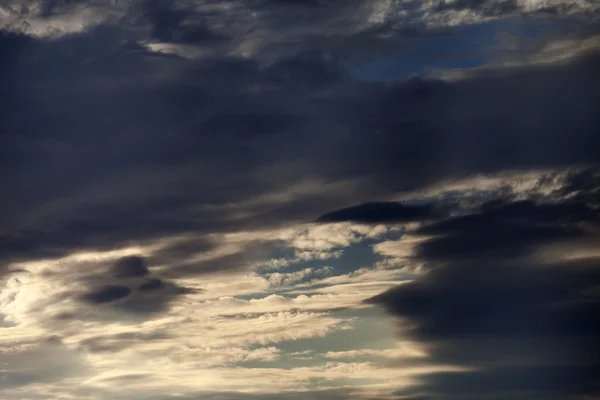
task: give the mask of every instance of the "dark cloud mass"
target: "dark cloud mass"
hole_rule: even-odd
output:
[[[494,16],[510,14],[519,10],[518,2],[513,0],[500,0],[502,1],[494,0],[490,1],[484,0],[470,0],[448,1],[443,0],[437,2],[435,6],[436,10],[440,11],[444,10],[469,10],[481,13],[481,14]]]
[[[159,313],[166,311],[171,303],[183,295],[197,292],[166,279],[152,274],[148,268],[146,259],[139,256],[127,256],[119,259],[107,269],[99,268],[93,264],[90,272],[79,279],[79,283],[86,292],[77,298],[96,308],[100,307],[113,312],[114,318],[126,320],[130,319],[145,320]],[[97,316],[88,308],[84,308],[77,311],[59,314],[59,319],[70,320],[94,320]],[[59,298],[65,296],[61,294]]]
[[[548,204],[539,204],[533,201],[517,201],[484,211],[428,225],[417,230],[420,234],[436,235],[436,237],[420,245],[417,249],[418,255],[426,259],[437,260],[476,258],[480,256],[484,258],[494,257],[501,258],[527,255],[537,247],[563,241],[595,238],[584,223],[598,224],[600,216],[597,210],[582,202],[566,200],[560,203]]]
[[[441,215],[432,205],[404,205],[400,203],[394,202],[387,203],[383,202],[372,202],[342,209],[324,214],[317,219],[318,222],[341,222],[350,221],[362,223],[393,223],[404,222],[421,221],[434,218]]]
[[[600,329],[597,316],[600,312],[600,301],[597,290],[600,279],[600,259],[597,250],[600,239],[600,215],[594,205],[583,200],[590,194],[597,193],[598,187],[587,183],[597,173],[587,171],[570,176],[564,187],[555,192],[564,193],[576,189],[579,196],[555,199],[547,202],[516,201],[469,215],[432,223],[419,228],[417,232],[435,236],[417,246],[415,254],[430,270],[426,275],[408,284],[392,289],[369,300],[401,318],[404,333],[430,346],[432,356],[441,362],[477,368],[474,372],[432,375],[424,380],[422,389],[433,398],[463,398],[470,396],[485,398],[562,398],[567,395],[580,395],[599,392],[596,377],[600,371],[600,349],[596,342]],[[544,252],[554,250],[549,258]]]
[[[150,57],[147,51],[124,53],[114,50],[89,58],[88,54],[77,55],[78,37],[46,42],[34,38],[12,74],[2,74],[9,84],[2,89],[16,97],[6,106],[2,139],[9,155],[3,176],[12,189],[3,200],[2,258],[9,260],[58,256],[76,248],[104,248],[173,233],[195,232],[202,233],[278,224],[302,219],[399,190],[414,189],[466,174],[538,167],[561,167],[599,161],[597,106],[600,91],[595,76],[600,66],[596,50],[566,62],[480,71],[456,82],[421,79],[366,86],[356,82],[330,84],[329,72],[306,74],[319,82],[284,74],[275,82],[253,62],[231,58],[211,58],[197,62]],[[285,214],[272,207],[233,218],[229,208],[200,207],[237,202],[243,208],[245,199],[281,191],[293,184],[312,179],[335,181],[357,180],[351,198],[345,192],[317,194],[323,199],[305,206],[291,203]],[[61,58],[68,47],[71,55],[58,65],[41,72],[39,57]],[[156,82],[149,80],[153,70],[176,70],[177,74]],[[99,35],[100,48],[110,45]],[[60,85],[66,78],[80,83]],[[38,92],[43,81],[50,89]],[[120,83],[127,75],[131,71],[131,81]],[[91,73],[95,80],[82,77]]]
[[[189,9],[173,7],[173,2],[158,0],[152,0],[150,1],[142,2],[140,9],[143,19],[147,20],[150,27],[150,35],[152,39],[163,42],[182,43],[186,43],[191,44],[225,40],[227,37],[213,32],[200,21],[196,20],[197,16],[191,13]]]
[[[159,378],[170,379],[169,393],[199,393],[201,398],[366,398],[343,371],[374,377],[375,363],[361,363],[347,355],[286,354],[285,346],[312,346],[313,340],[346,345],[331,334],[351,335],[376,307],[364,307],[356,318],[353,306],[401,280],[414,279],[369,299],[399,322],[399,338],[423,344],[429,358],[421,364],[388,358],[376,376],[407,376],[396,383],[364,378],[377,399],[591,399],[600,394],[599,323],[600,253],[600,3],[588,0],[468,0],[415,2],[394,0],[133,0],[108,1],[0,0],[0,331],[0,353],[11,353],[0,386],[12,389],[43,383],[49,398],[79,398],[78,385],[93,389],[88,398],[161,398]],[[12,339],[36,333],[62,336],[68,351],[95,352],[81,381],[15,362],[30,349]],[[276,368],[268,388],[257,374],[243,363]],[[399,370],[426,365],[464,367],[446,372]],[[216,374],[213,379],[193,379],[196,369]],[[101,359],[102,353],[118,353],[126,361]],[[125,385],[98,395],[109,381]],[[500,188],[485,185],[507,175]],[[170,362],[179,367],[156,376]],[[364,335],[384,334],[372,325]],[[24,392],[11,392],[6,399],[22,398]]]
[[[139,290],[146,291],[150,291],[157,290],[161,289],[164,285],[164,283],[159,279],[154,278],[154,279],[149,280],[138,287]]]
[[[131,293],[131,289],[125,286],[117,285],[109,285],[94,290],[81,297],[88,302],[98,304],[107,303],[115,301],[122,299],[126,297]]]
[[[131,277],[145,276],[149,273],[148,269],[143,258],[138,256],[129,256],[119,259],[112,268],[114,277],[124,278]]]

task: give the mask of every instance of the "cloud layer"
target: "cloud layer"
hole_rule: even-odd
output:
[[[473,395],[484,398],[529,398],[597,393],[598,388],[594,378],[600,362],[600,353],[594,339],[598,336],[600,327],[594,317],[600,310],[596,289],[599,281],[600,254],[595,249],[600,241],[598,234],[597,188],[580,184],[590,173],[576,174],[562,192],[577,188],[577,196],[544,202],[522,201],[488,204],[480,212],[450,219],[419,228],[416,232],[434,235],[431,239],[419,243],[412,254],[432,270],[421,278],[376,296],[368,301],[383,305],[389,312],[402,318],[405,333],[430,346],[430,355],[440,361],[477,368],[474,372],[427,377],[422,390],[435,398],[462,398]],[[544,253],[550,248],[559,250],[549,257]],[[462,384],[467,381],[483,383],[474,385]]]
[[[25,1],[0,1],[0,185],[0,318],[0,388],[5,398],[162,399],[176,394],[184,399],[302,399],[491,398],[557,399],[596,396],[598,313],[600,116],[600,39],[598,5],[590,0],[565,1],[235,0]]]

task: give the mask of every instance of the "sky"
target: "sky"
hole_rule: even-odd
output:
[[[469,400],[600,400],[600,108],[600,1],[585,0],[0,0],[0,398],[8,400]]]

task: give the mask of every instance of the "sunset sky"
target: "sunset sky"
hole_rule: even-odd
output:
[[[0,400],[600,400],[600,0],[0,0]]]

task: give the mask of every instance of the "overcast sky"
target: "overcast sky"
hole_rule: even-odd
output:
[[[591,0],[0,0],[0,398],[8,400],[401,400],[587,400],[600,399],[600,123],[600,2]]]

